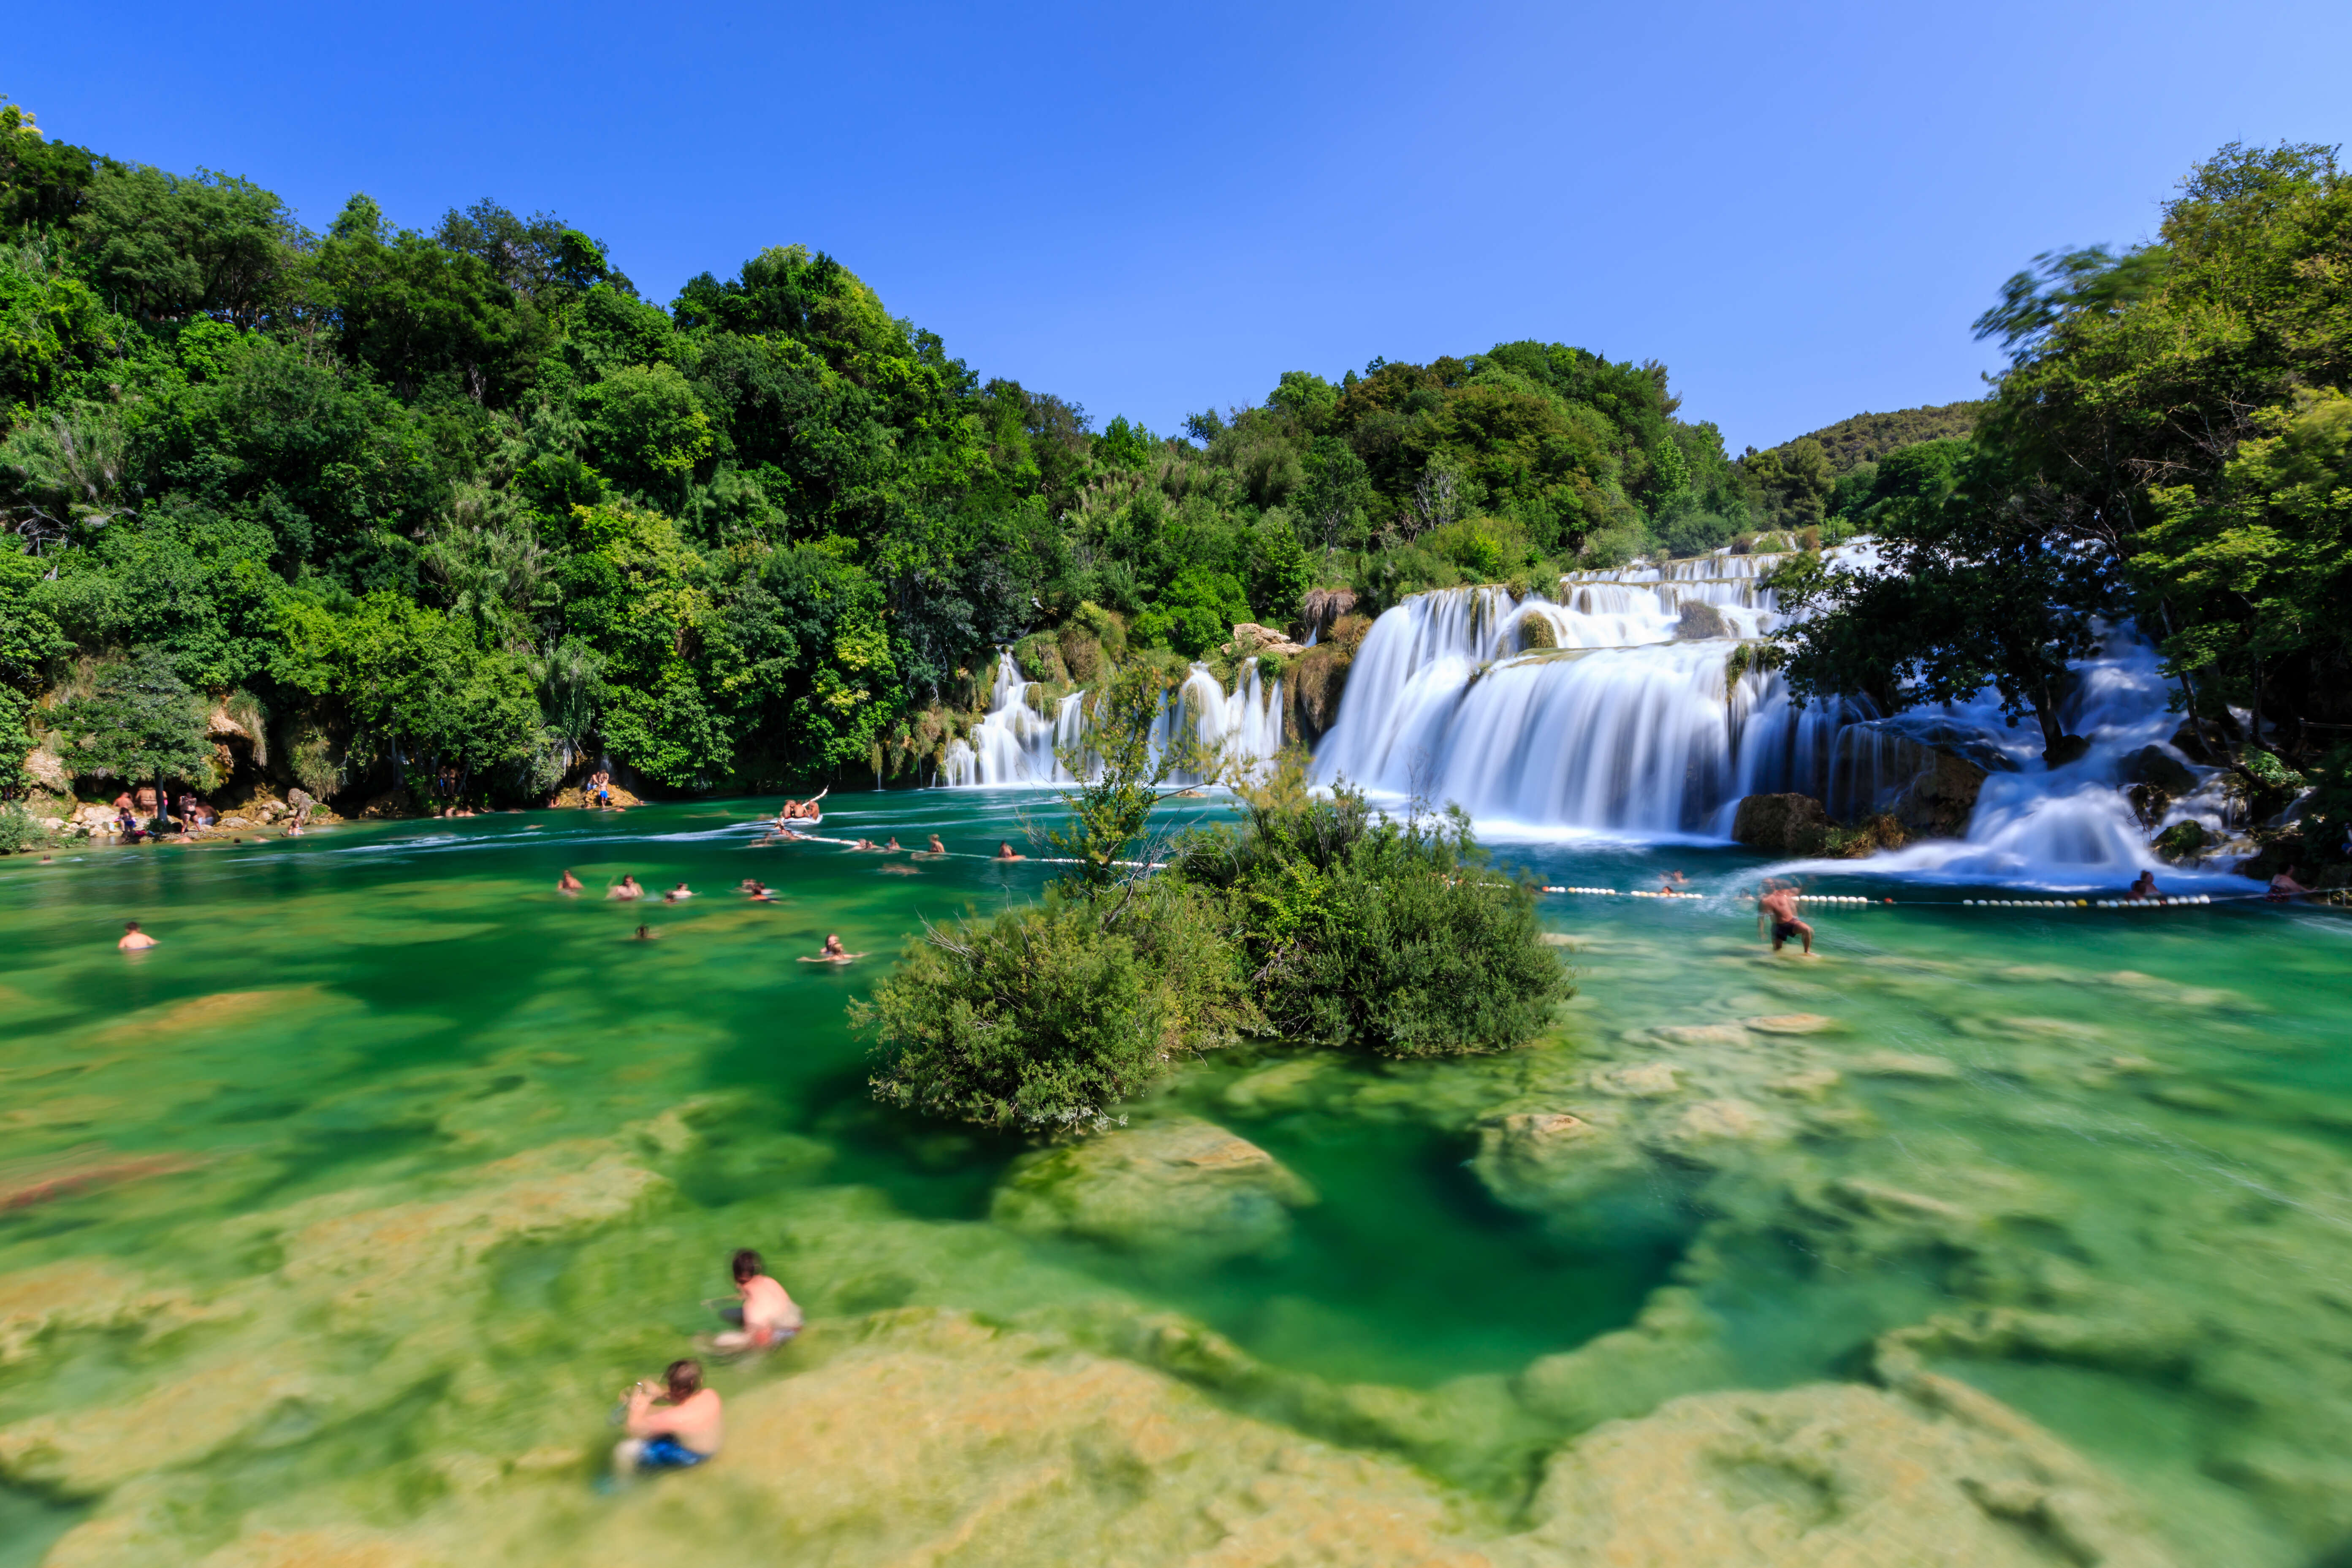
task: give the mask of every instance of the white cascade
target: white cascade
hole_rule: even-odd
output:
[[[1001,652],[992,688],[990,706],[969,742],[960,738],[951,742],[941,763],[942,781],[949,786],[961,786],[1069,782],[1072,775],[1061,766],[1057,752],[1080,742],[1084,728],[1083,690],[1060,698],[1051,720],[1037,711],[1028,700],[1029,688],[1009,649]]]
[[[1795,708],[1777,675],[1752,672],[1727,685],[1727,664],[1738,638],[1755,638],[1781,623],[1770,589],[1762,583],[1778,558],[1721,554],[1648,567],[1563,577],[1559,599],[1519,599],[1498,586],[1417,595],[1379,616],[1352,665],[1336,722],[1317,751],[1314,775],[1326,784],[1344,778],[1383,795],[1457,804],[1482,822],[1508,827],[1581,829],[1647,836],[1722,835],[1728,810],[1743,794],[1799,789],[1841,804],[1874,798],[1890,784],[1874,764],[1881,748],[1852,703]],[[1733,637],[1676,640],[1685,603],[1710,605]]]
[[[1874,858],[1874,868],[1932,875],[2081,883],[2150,867],[2182,877],[2156,859],[2118,783],[2123,758],[2149,744],[2167,746],[2175,725],[2155,650],[2126,626],[2108,628],[2099,655],[2078,663],[2063,727],[2091,742],[2085,755],[2054,770],[2042,761],[2039,728],[2009,724],[1990,689],[1967,702],[1878,718],[1862,700],[1798,706],[1778,674],[1752,671],[1728,683],[1727,663],[1738,640],[1761,637],[1787,623],[1765,581],[1785,557],[1715,553],[1666,564],[1563,576],[1556,598],[1518,599],[1497,586],[1417,595],[1380,616],[1352,665],[1336,722],[1317,750],[1313,776],[1325,784],[1345,778],[1383,797],[1459,805],[1489,829],[1726,838],[1741,796],[1791,790],[1819,796],[1837,817],[1889,805],[1923,763],[1923,745],[1957,743],[1973,756],[2007,763],[1986,779],[1965,840],[1928,841]],[[2222,803],[2209,782],[2167,817],[2220,826]],[[1731,637],[1678,639],[1691,603],[1709,605]],[[1832,564],[1871,571],[1876,552],[1863,543],[1832,551]]]
[[[1058,754],[1083,742],[1087,727],[1086,691],[1074,691],[1059,699],[1050,720],[1030,703],[1032,683],[1024,679],[1009,649],[1001,653],[987,710],[970,741],[951,741],[941,763],[941,783],[950,787],[1073,782]],[[1281,680],[1265,681],[1253,660],[1245,664],[1232,693],[1225,692],[1204,665],[1193,664],[1185,679],[1164,696],[1150,735],[1155,755],[1181,736],[1196,742],[1210,757],[1239,762],[1256,773],[1281,749],[1283,716]],[[1185,782],[1202,782],[1187,773]]]

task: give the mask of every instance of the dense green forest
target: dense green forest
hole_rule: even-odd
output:
[[[1784,579],[1785,593],[1826,612],[1792,634],[1789,674],[1802,691],[1867,691],[1890,707],[1997,687],[2014,718],[2035,721],[2053,758],[2080,748],[2059,726],[2071,660],[2093,647],[2101,620],[2128,616],[2160,644],[2185,721],[2179,742],[2194,756],[2226,765],[2259,823],[2315,785],[2300,821],[2277,826],[2277,858],[2342,861],[2352,809],[2352,184],[2330,147],[2230,148],[2192,170],[2166,206],[2158,239],[2137,247],[2049,253],[2011,279],[1978,327],[2011,357],[1971,435],[1926,441],[1884,456],[1847,518],[1877,537],[1895,573],[1863,579],[1800,562]]]
[[[787,244],[687,283],[667,308],[643,299],[601,244],[553,216],[477,202],[423,231],[399,226],[362,195],[314,234],[262,184],[214,172],[173,175],[46,138],[28,113],[0,110],[0,788],[163,777],[213,789],[257,765],[349,806],[452,767],[476,799],[540,799],[599,755],[641,789],[698,792],[838,776],[923,777],[983,690],[994,646],[1070,624],[1171,658],[1197,656],[1244,619],[1294,626],[1308,589],[1346,586],[1369,608],[1418,587],[1713,546],[1759,525],[1821,519],[1819,500],[1727,455],[1714,426],[1682,420],[1664,368],[1529,341],[1433,362],[1285,374],[1259,406],[1199,414],[1166,436],[972,370],[824,252]],[[252,753],[221,744],[212,713],[241,714]]]

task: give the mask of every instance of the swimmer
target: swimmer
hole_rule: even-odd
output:
[[[2300,883],[2293,873],[2302,868],[2298,866],[2291,865],[2271,878],[2265,896],[2266,901],[2285,902],[2295,897],[2310,894],[2313,889]]]
[[[779,901],[773,892],[764,885],[754,882],[751,886],[749,896],[751,902],[775,903]]]
[[[682,881],[664,895],[664,902],[668,903],[676,903],[690,899],[695,896],[686,882]]]
[[[618,883],[608,888],[607,899],[629,901],[640,899],[644,896],[644,889],[636,881],[632,874],[625,874]]]
[[[837,933],[826,936],[820,954],[802,957],[801,962],[824,963],[845,964],[865,955],[861,952],[852,952],[845,951]]]
[[[641,923],[633,932],[633,939],[638,941],[649,941],[657,940],[660,934],[657,929]]]
[[[613,1460],[615,1479],[625,1481],[640,1471],[692,1468],[718,1453],[723,1440],[723,1415],[719,1394],[701,1385],[701,1368],[698,1362],[688,1359],[673,1362],[666,1370],[661,1389],[641,1381],[629,1390],[623,1422],[629,1436],[614,1447]]]
[[[118,941],[118,950],[127,952],[143,951],[157,946],[156,939],[143,932],[136,921],[126,921],[124,933]]]
[[[583,885],[570,868],[566,868],[561,874],[557,888],[560,896],[577,897],[583,889]]]
[[[712,1337],[712,1347],[724,1354],[772,1349],[787,1342],[800,1331],[803,1321],[802,1311],[778,1281],[767,1275],[760,1254],[748,1248],[735,1251],[730,1264],[740,1305],[724,1310],[722,1315],[737,1327]]]
[[[925,850],[914,852],[917,858],[945,858],[948,853],[939,835],[935,833],[929,836],[929,847]]]
[[[1759,899],[1759,910],[1771,919],[1771,950],[1777,954],[1791,936],[1801,936],[1804,955],[1811,956],[1813,928],[1798,917],[1796,907],[1797,891],[1793,885],[1768,883]]]
[[[875,844],[868,838],[860,837],[853,847],[856,851],[879,851],[881,847]]]
[[[1024,860],[1026,857],[1013,851],[1008,842],[1001,841],[993,858],[999,861],[1013,861]]]
[[[889,837],[884,848],[887,853],[899,853],[904,851],[894,835]]]
[[[1687,880],[1684,873],[1678,869],[1664,873],[1659,892],[1669,895],[1677,894],[1686,889]]]
[[[2158,897],[2157,885],[2151,870],[2144,869],[2126,891],[2125,898],[2135,902]]]

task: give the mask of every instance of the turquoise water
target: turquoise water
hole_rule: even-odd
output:
[[[1136,1117],[1200,1116],[1264,1148],[1315,1190],[1280,1245],[1219,1260],[1077,1237],[1012,1234],[989,1216],[1024,1145],[877,1109],[845,1011],[924,920],[1035,897],[1050,868],[983,858],[1050,799],[929,792],[837,801],[825,832],[944,837],[966,857],[934,863],[757,841],[758,802],[346,827],[294,841],[106,850],[0,864],[11,957],[0,978],[0,1535],[16,1563],[143,1509],[167,1559],[212,1550],[273,1510],[404,1530],[452,1505],[434,1453],[593,1452],[611,1389],[675,1354],[736,1245],[760,1246],[817,1323],[908,1306],[952,1306],[1022,1323],[1173,1314],[1213,1329],[1268,1373],[1247,1385],[1196,1373],[1212,1395],[1346,1442],[1287,1389],[1360,1384],[1515,1403],[1491,1433],[1405,1457],[1502,1508],[1532,1452],[1679,1392],[1870,1376],[1890,1344],[2026,1412],[2133,1488],[2185,1561],[2295,1563],[2352,1537],[2352,918],[2244,905],[2140,913],[1961,910],[1958,891],[1848,879],[1843,889],[1936,902],[1820,910],[1820,959],[1769,956],[1735,889],[1758,863],[1721,849],[1545,846],[1502,851],[1549,882],[1647,887],[1670,865],[1717,897],[1683,902],[1548,898],[1581,986],[1554,1038],[1504,1058],[1394,1066],[1251,1049],[1190,1068]],[[1645,1368],[1633,1393],[1548,1397],[1547,1368],[1664,1300],[1686,1301],[1704,1330],[1672,1343],[1620,1336],[1606,1359]],[[1508,1115],[1569,1110],[1607,1132],[1609,1154],[1570,1171],[1513,1162]],[[700,895],[679,906],[603,900],[622,872]],[[797,962],[834,931],[868,958],[845,969]],[[213,1379],[272,1390],[255,1411],[201,1393]],[[550,1459],[545,1486],[584,1489],[595,1465]],[[133,958],[110,944],[131,917],[162,943]],[[731,890],[751,875],[786,900],[756,907]],[[553,894],[570,867],[590,896]]]

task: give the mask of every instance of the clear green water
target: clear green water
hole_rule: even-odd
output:
[[[844,1009],[922,918],[1035,896],[1048,870],[962,858],[919,867],[814,846],[754,847],[749,803],[589,816],[547,814],[341,829],[296,842],[110,851],[1,865],[0,1306],[0,1566],[34,1562],[77,1521],[163,1499],[163,1541],[197,1553],[278,1500],[391,1526],[436,1506],[428,1455],[598,1443],[611,1388],[674,1354],[736,1245],[760,1246],[815,1318],[935,1302],[1010,1318],[1102,1304],[1197,1318],[1284,1374],[1432,1390],[1526,1369],[1632,1323],[1661,1286],[1687,1289],[1709,1326],[1702,1342],[1661,1351],[1656,1394],[1867,1375],[1878,1336],[1947,1316],[1916,1352],[2040,1420],[2133,1486],[2189,1562],[2297,1563],[2352,1536],[2352,918],[2250,907],[2129,915],[1916,909],[1822,911],[1821,960],[1769,959],[1737,901],[1547,900],[1583,987],[1555,1039],[1507,1058],[1405,1067],[1240,1054],[1191,1069],[1144,1115],[1186,1110],[1267,1149],[1318,1192],[1283,1249],[1221,1263],[1006,1233],[987,1216],[1019,1144],[887,1115],[871,1105]],[[1531,1108],[1615,1118],[1632,1156],[1555,1189],[1496,1174],[1496,1119]],[[982,851],[1016,831],[1017,800],[929,793],[849,800],[826,826]],[[549,1191],[595,1212],[526,1224],[439,1207],[320,1264],[345,1215],[464,1204],[485,1169],[534,1171],[571,1159]],[[1647,886],[1668,861],[1725,889],[1752,863],[1717,851],[1508,850],[1550,880]],[[202,1375],[239,1389],[265,1373],[291,1380],[260,1417],[183,1419],[170,1392]],[[1677,1131],[1692,1103],[1728,1100],[1759,1108],[1749,1135],[1708,1141]],[[623,872],[701,894],[685,906],[607,904],[596,895]],[[1791,1013],[1829,1020],[1821,1035],[1708,1037],[1706,1026]],[[1596,1089],[1594,1074],[1664,1061],[1680,1075],[1664,1093]],[[831,931],[874,957],[845,971],[795,962]],[[1520,1438],[1555,1443],[1597,1415],[1537,1409]],[[603,1200],[614,1146],[659,1179]],[[130,959],[110,945],[123,918],[141,918],[163,945]],[[425,1233],[472,1226],[485,1239],[457,1266]],[[157,1421],[184,1424],[185,1441],[152,1450],[134,1435]],[[752,907],[730,890],[752,875],[789,901]],[[551,892],[566,866],[591,885],[579,900]],[[1493,1489],[1510,1463],[1449,1478]]]

